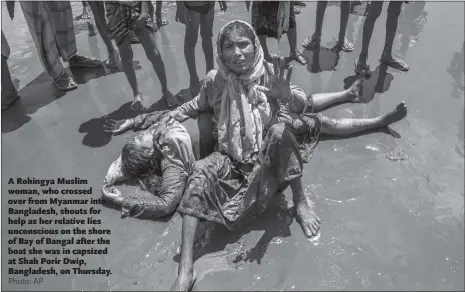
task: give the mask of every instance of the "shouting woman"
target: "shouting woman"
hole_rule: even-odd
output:
[[[174,119],[179,122],[206,114],[211,116],[212,132],[215,152],[194,163],[178,210],[183,216],[181,261],[177,278],[171,289],[185,291],[191,287],[195,279],[193,268],[193,249],[195,232],[200,219],[222,224],[230,229],[237,227],[249,212],[262,212],[270,198],[291,186],[297,219],[307,237],[317,236],[321,222],[315,213],[311,199],[304,193],[301,180],[304,163],[316,145],[320,133],[345,136],[387,125],[403,118],[406,114],[405,104],[401,103],[392,113],[372,119],[332,119],[319,114],[307,113],[308,110],[320,110],[333,103],[349,101],[356,102],[360,100],[358,92],[361,81],[356,82],[349,90],[335,93],[312,95],[309,99],[302,90],[290,83],[292,65],[286,70],[284,58],[274,58],[273,67],[264,61],[264,54],[254,29],[247,23],[240,21],[232,21],[222,28],[217,39],[217,62],[219,69],[209,72],[197,97],[171,112],[165,119]],[[201,141],[209,140],[202,134]]]

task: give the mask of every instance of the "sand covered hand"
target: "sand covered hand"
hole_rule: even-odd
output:
[[[105,132],[106,132],[113,135],[118,135],[123,133],[127,131],[132,128],[134,122],[130,119],[120,120],[116,120],[110,119],[105,122],[104,127]]]
[[[286,65],[283,57],[279,57],[275,56],[273,59],[273,68],[270,68],[269,64],[264,60],[264,65],[266,70],[269,77],[269,87],[259,86],[258,89],[268,95],[268,97],[279,100],[279,101],[284,103],[288,103],[293,97],[290,84],[290,79],[292,75],[292,66],[288,66],[286,74]]]

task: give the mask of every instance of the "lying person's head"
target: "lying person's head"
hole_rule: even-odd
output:
[[[161,154],[159,150],[153,146],[153,136],[150,132],[146,132],[134,138],[128,143],[123,147],[121,157],[123,172],[127,175],[134,177],[139,175],[145,173],[149,172],[152,167],[155,160],[158,159]]]
[[[224,26],[218,35],[217,44],[218,64],[220,67],[224,66],[228,70],[232,71],[238,74],[248,73],[250,71],[256,66],[258,62],[263,62],[263,53],[258,38],[253,29],[250,25],[242,21],[232,21]]]

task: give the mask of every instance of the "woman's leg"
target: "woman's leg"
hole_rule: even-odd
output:
[[[311,101],[312,107],[313,112],[318,112],[326,108],[331,105],[339,103],[352,102],[356,103],[362,101],[360,94],[360,90],[363,83],[363,79],[359,79],[348,89],[340,92],[330,93],[323,93],[313,94],[309,97],[313,100]]]
[[[290,59],[294,60],[303,65],[307,64],[308,62],[297,49],[297,31],[296,26],[293,27],[288,29],[287,34],[288,39],[290,47],[290,56],[289,54]]]
[[[296,210],[296,218],[300,225],[306,237],[310,238],[316,236],[320,228],[321,221],[314,211],[314,203],[305,193],[303,189],[302,181],[301,177],[295,179],[290,182],[290,186],[293,194],[293,199]]]
[[[388,113],[375,118],[359,119],[349,119],[351,118],[336,119],[330,118],[323,116],[321,122],[321,133],[334,136],[349,136],[363,132],[387,126],[391,124],[399,121],[404,118],[407,114],[407,107],[405,103],[401,102],[395,109]]]
[[[190,83],[189,87],[191,90],[193,96],[197,95],[200,90],[200,83],[196,68],[195,49],[198,39],[199,30],[200,24],[200,13],[193,11],[189,11],[191,19],[185,26],[184,53],[190,77]]]
[[[206,63],[206,74],[214,69],[214,55],[212,38],[213,36],[214,11],[215,9],[211,9],[207,14],[200,15],[200,33],[202,41],[202,47],[204,52]]]
[[[194,280],[193,255],[194,244],[195,240],[195,236],[198,223],[198,218],[188,215],[184,215],[182,225],[182,236],[181,257],[178,272],[178,276],[175,282],[170,289],[173,291],[188,291]]]
[[[155,35],[150,29],[145,27],[135,29],[136,34],[140,41],[143,47],[147,57],[152,64],[155,71],[160,82],[162,90],[163,97],[166,101],[169,107],[177,104],[177,101],[168,88],[167,80],[164,63],[156,44]]]

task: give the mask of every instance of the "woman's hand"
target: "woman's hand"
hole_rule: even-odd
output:
[[[264,60],[264,65],[269,77],[269,88],[259,85],[257,89],[263,92],[268,96],[274,99],[276,99],[286,104],[291,100],[293,96],[290,85],[290,81],[293,67],[289,66],[287,69],[287,74],[285,74],[286,68],[285,62],[283,57],[276,57],[276,55],[273,59],[273,70],[271,70],[268,63]]]
[[[175,18],[176,22],[179,22],[183,24],[188,24],[190,21],[191,20],[189,11],[186,7],[184,3],[185,2],[179,1],[177,3],[176,17]]]
[[[220,6],[220,10],[224,12],[228,11],[227,10],[227,5],[226,1],[218,1]]]
[[[287,127],[291,129],[295,134],[302,134],[308,132],[309,130],[307,123],[305,123],[301,117],[294,118],[289,114],[283,111],[279,111],[277,114],[278,120],[281,123],[285,123]]]
[[[108,133],[114,135],[118,135],[123,133],[127,131],[133,127],[133,121],[130,119],[122,120],[118,120],[108,119],[103,126],[106,133]]]

